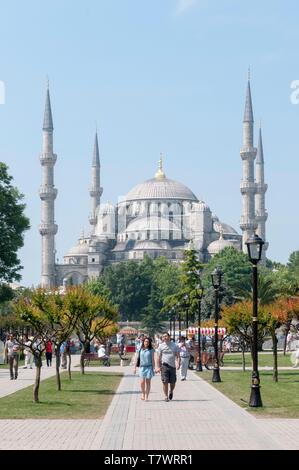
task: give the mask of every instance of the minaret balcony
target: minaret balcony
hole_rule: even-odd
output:
[[[39,231],[42,236],[47,235],[54,235],[57,233],[58,229],[58,225],[56,224],[41,223],[39,226]]]
[[[53,153],[42,153],[39,158],[40,158],[40,161],[43,166],[47,165],[50,166],[54,166],[56,162],[57,158],[57,155]]]
[[[93,197],[97,197],[102,195],[103,189],[104,188],[90,188],[89,191],[90,196]]]
[[[268,214],[266,210],[262,211],[258,210],[256,210],[256,213],[255,218],[257,222],[265,222],[267,219],[268,218]]]
[[[57,196],[58,190],[52,186],[41,186],[39,192],[40,199],[44,201],[45,200],[55,200],[55,199]]]
[[[89,221],[90,225],[94,225],[93,226],[97,224],[97,218],[96,216],[91,214],[89,217]]]
[[[240,188],[241,194],[245,194],[254,193],[256,192],[256,183],[252,181],[241,181]]]
[[[259,194],[263,194],[267,191],[268,187],[268,185],[264,183],[256,183],[256,193]]]
[[[249,230],[247,231],[252,231],[256,230],[257,226],[257,222],[254,220],[249,219],[248,217],[242,216],[241,215],[240,223],[239,225],[242,231]]]
[[[255,147],[241,147],[240,151],[240,155],[243,161],[244,160],[254,160],[256,156],[257,150]]]

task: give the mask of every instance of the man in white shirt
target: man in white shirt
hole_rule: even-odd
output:
[[[178,345],[170,341],[170,336],[168,332],[162,335],[162,342],[157,349],[157,361],[158,367],[156,371],[158,374],[161,370],[161,378],[163,385],[163,389],[165,397],[165,401],[172,400],[173,396],[173,392],[175,387],[176,381],[176,368],[179,369],[180,367],[180,360],[179,349]],[[168,383],[170,387],[169,395],[168,392]]]

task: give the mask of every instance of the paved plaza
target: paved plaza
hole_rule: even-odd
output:
[[[76,449],[89,450],[93,449],[116,450],[187,450],[240,449],[244,450],[299,449],[299,419],[257,419],[227,398],[193,372],[188,371],[188,380],[184,382],[178,381],[172,402],[164,402],[160,375],[155,376],[152,381],[152,390],[149,401],[145,402],[140,399],[138,376],[134,376],[131,366],[124,367],[112,366],[109,370],[105,367],[87,368],[88,371],[123,372],[124,376],[103,419],[56,420],[52,419],[1,420],[1,434],[0,449]],[[8,370],[0,369],[0,396],[8,395],[33,383],[35,371],[21,369],[18,380],[10,382]],[[55,374],[55,366],[50,369],[43,367],[42,380]],[[73,367],[79,362],[79,356],[73,356]]]

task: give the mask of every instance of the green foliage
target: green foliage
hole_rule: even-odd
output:
[[[0,240],[0,281],[9,282],[22,278],[18,272],[22,267],[16,253],[23,245],[23,239],[24,233],[29,227],[29,220],[24,214],[25,205],[20,202],[24,197],[16,188],[11,185],[12,177],[8,175],[8,168],[4,163],[0,162],[0,231],[1,235]]]
[[[211,284],[211,273],[217,266],[220,267],[223,272],[223,285],[228,286],[234,297],[244,297],[244,294],[251,291],[251,276],[252,268],[247,256],[242,252],[237,251],[234,247],[227,247],[213,257],[204,270],[203,277],[203,284],[207,289]]]
[[[295,251],[290,254],[287,266],[290,272],[296,274],[298,277],[299,275],[299,250],[297,251]]]
[[[212,285],[205,290],[205,294],[202,300],[201,307],[201,316],[203,320],[207,320],[211,318],[214,318],[215,314],[215,290]],[[233,304],[235,300],[232,292],[226,285],[222,284],[219,289],[219,297],[220,313],[219,318],[221,318],[221,310],[222,306],[228,306]]]
[[[106,268],[101,277],[88,283],[88,287],[94,293],[106,293],[107,297],[114,305],[118,305],[122,320],[141,320],[145,321],[145,316],[154,309],[160,309],[163,304],[163,299],[177,290],[180,282],[178,270],[177,266],[171,263],[162,257],[154,260],[146,256],[141,262],[130,261],[113,265]]]

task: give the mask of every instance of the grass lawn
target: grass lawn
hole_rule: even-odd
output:
[[[19,368],[24,366],[25,362],[24,360],[19,360]],[[7,363],[3,364],[0,364],[0,368],[7,368],[9,367]]]
[[[235,366],[242,367],[242,353],[225,353],[224,358],[224,366]],[[259,366],[268,366],[273,367],[273,353],[268,353],[258,352],[258,362]],[[278,367],[282,366],[285,367],[290,367],[293,365],[290,358],[291,354],[287,352],[284,357],[283,352],[278,352]],[[245,363],[246,367],[252,367],[251,355],[250,353],[245,353]]]
[[[83,375],[79,372],[72,372],[72,380],[69,382],[68,374],[65,372],[61,374],[62,384],[62,391],[56,392],[56,378],[52,377],[41,382],[39,395],[40,403],[33,403],[32,398],[32,386],[26,388],[6,397],[0,398],[0,419],[34,419],[38,418],[57,419],[94,419],[103,417],[121,380],[122,374],[112,373],[106,373],[88,372]]]
[[[222,383],[212,383],[212,372],[208,373],[200,373],[200,377],[207,381],[225,395],[240,406],[251,412],[257,417],[263,418],[267,417],[272,418],[299,418],[299,371],[286,370],[279,372],[278,381],[276,384],[272,378],[272,371],[260,371],[261,391],[261,395],[263,404],[263,408],[252,408],[248,406],[250,394],[251,380],[251,372],[235,371],[227,371],[220,369]]]

